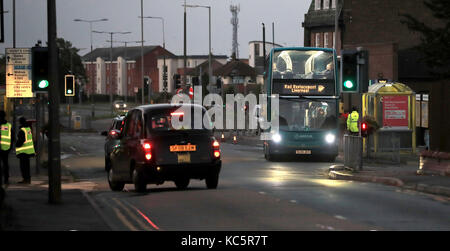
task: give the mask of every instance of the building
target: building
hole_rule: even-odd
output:
[[[227,89],[232,87],[235,93],[241,93],[246,94],[252,89],[257,85],[256,80],[256,70],[248,64],[240,60],[232,59],[231,61],[216,70],[214,74],[221,78],[223,87],[222,85],[223,90],[227,91]]]
[[[450,102],[446,102],[450,93],[449,81],[436,78],[431,72],[430,68],[421,60],[422,55],[413,48],[421,42],[420,34],[410,31],[406,25],[402,22],[404,13],[418,18],[422,22],[436,26],[441,25],[433,16],[430,10],[424,5],[423,0],[411,0],[407,1],[397,0],[364,0],[356,1],[312,0],[309,10],[305,15],[304,28],[304,46],[327,47],[334,47],[329,37],[336,35],[335,42],[338,55],[342,49],[349,50],[361,47],[369,52],[369,78],[371,83],[381,78],[400,82],[407,85],[417,93],[429,95],[429,122],[427,127],[417,127],[418,134],[417,143],[421,145],[427,145],[433,150],[441,150],[450,151],[450,135],[447,131],[450,126],[449,116],[444,116],[441,112],[450,110]],[[343,100],[348,109],[352,103],[358,103],[356,95],[344,95]]]
[[[163,67],[165,62],[167,68],[167,72],[168,92],[173,94],[176,90],[174,81],[174,77],[177,73],[182,76],[184,73],[184,56],[172,55],[168,57],[159,57],[157,60],[157,66],[159,70],[159,79],[158,92],[163,92]],[[186,73],[190,72],[195,68],[206,62],[206,65],[208,65],[209,55],[187,55],[186,60]],[[218,63],[222,65],[226,63],[228,58],[226,55],[212,55],[212,62]],[[187,78],[187,84],[192,84],[191,81],[192,78]],[[214,63],[213,68],[216,63]]]
[[[117,95],[126,95],[131,96],[135,95],[142,86],[141,61],[141,46],[135,46],[133,47],[120,47],[106,48],[98,48],[87,54],[82,57],[83,64],[85,68],[88,79],[85,92],[89,95],[94,94],[110,94],[110,89]],[[159,72],[157,64],[158,58],[164,55],[171,58],[174,55],[160,46],[144,46],[144,75],[152,79],[152,92],[159,92]],[[112,65],[110,60],[112,55]]]
[[[259,85],[264,83],[263,75],[264,71],[264,61],[265,56],[267,57],[272,49],[275,48],[282,47],[281,45],[274,43],[265,41],[267,42],[265,43],[266,49],[266,54],[264,57],[264,45],[263,41],[250,41],[249,44],[249,52],[248,65],[254,68],[255,68],[256,74],[256,81]]]
[[[336,48],[339,55],[341,45],[340,42],[340,29],[338,29],[336,34],[336,27],[335,23],[336,13],[338,11],[336,3],[337,0],[313,0],[310,6],[308,13],[305,14],[305,20],[302,25],[304,29],[304,47]],[[335,34],[337,38],[335,43]]]

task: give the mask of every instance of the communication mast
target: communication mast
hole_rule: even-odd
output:
[[[238,57],[239,59],[239,52],[238,45],[239,47],[238,40],[238,22],[239,24],[238,14],[240,10],[240,5],[230,5],[230,10],[232,14],[231,24],[233,25],[233,30],[232,49],[232,55],[234,54],[237,60]]]

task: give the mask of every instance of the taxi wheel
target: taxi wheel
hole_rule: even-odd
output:
[[[178,189],[182,190],[187,188],[190,182],[190,179],[188,178],[179,178],[175,180],[175,184],[177,188]]]
[[[113,170],[114,169],[110,168],[107,174],[108,174],[108,182],[110,187],[112,191],[122,191],[125,185],[125,183],[123,182],[118,182],[113,180]]]
[[[216,189],[218,187],[219,175],[217,174],[213,174],[211,175],[205,179],[205,182],[208,189]]]
[[[135,189],[135,191],[141,193],[146,191],[147,184],[143,178],[141,173],[137,170],[135,169],[133,170],[132,179]]]

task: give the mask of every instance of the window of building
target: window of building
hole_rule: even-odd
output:
[[[315,10],[321,10],[322,8],[322,0],[315,0]]]
[[[331,8],[334,9],[336,8],[336,1],[338,0],[330,0],[331,4]]]
[[[322,33],[316,33],[315,36],[315,47],[321,47],[321,37]]]
[[[330,7],[330,0],[323,0],[323,9],[329,9]]]
[[[324,34],[324,48],[329,48],[329,34],[330,33],[326,32]]]
[[[254,44],[254,51],[255,57],[260,56],[260,45],[258,44]]]

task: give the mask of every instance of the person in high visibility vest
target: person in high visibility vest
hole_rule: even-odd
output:
[[[9,184],[9,155],[13,138],[12,135],[14,135],[12,128],[12,126],[6,119],[6,114],[2,109],[0,112],[0,169],[0,183],[3,179],[4,180],[4,184]]]
[[[35,151],[33,141],[33,137],[30,125],[23,116],[19,120],[20,126],[20,130],[17,137],[16,148],[16,155],[20,160],[20,168],[23,179],[19,184],[31,184],[30,163],[30,158],[35,155]]]
[[[348,115],[347,122],[347,129],[350,133],[354,135],[359,134],[359,128],[358,124],[359,120],[359,114],[356,107],[352,107],[352,113]]]

